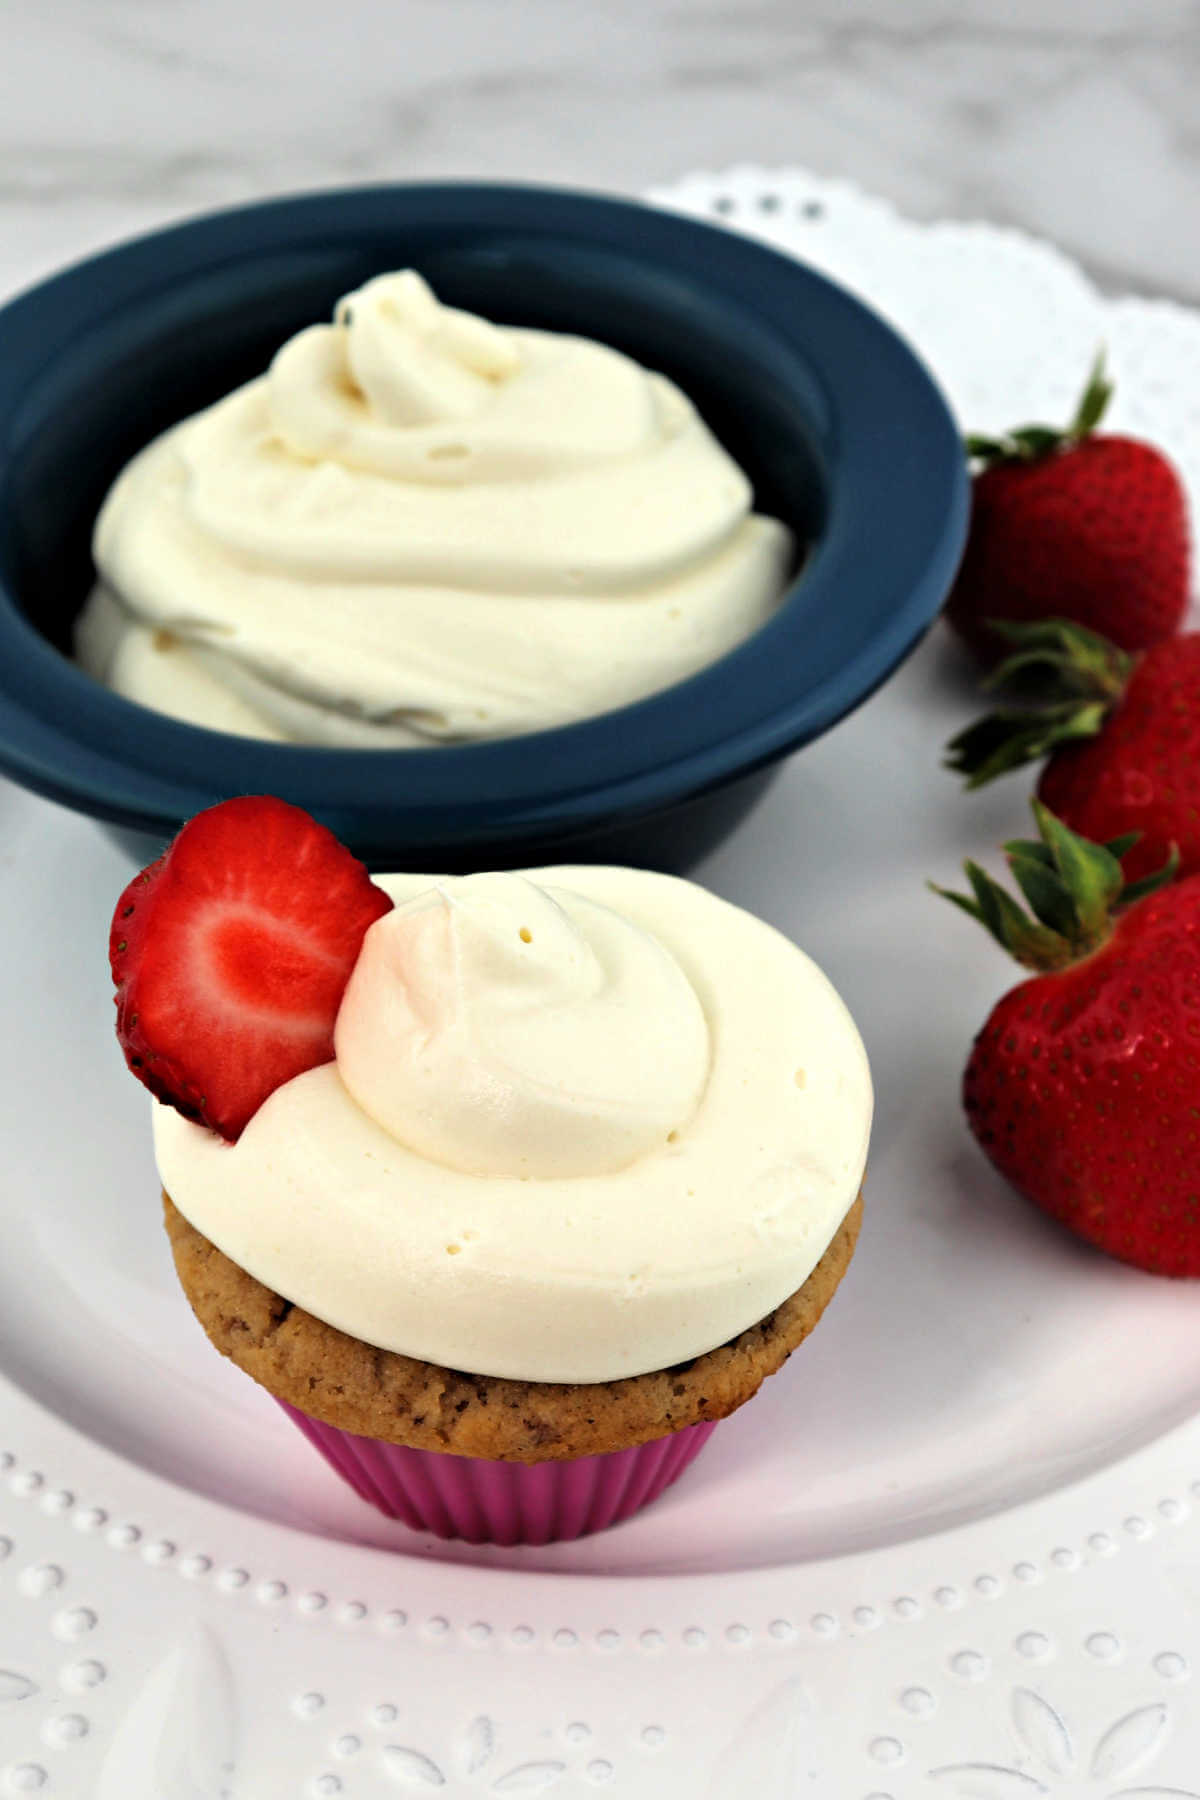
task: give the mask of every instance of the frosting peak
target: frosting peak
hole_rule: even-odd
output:
[[[598,902],[504,873],[445,880],[392,911],[369,930],[341,1006],[334,1038],[339,1072],[348,1091],[367,1115],[409,1150],[461,1172],[483,1176],[551,1178],[611,1173],[660,1146],[691,1118],[702,1096],[709,1068],[709,1034],[701,1003],[679,964],[658,940]]]
[[[297,335],[276,354],[269,373],[269,402],[275,426],[291,450],[306,457],[333,456],[372,467],[369,443],[358,442],[364,420],[386,428],[409,428],[468,418],[479,413],[494,396],[498,384],[518,371],[522,362],[512,335],[483,319],[440,303],[424,280],[413,270],[378,277],[337,303],[333,325],[317,325]]]
[[[746,481],[712,442],[683,395],[612,348],[575,337],[507,328],[441,303],[420,275],[408,270],[378,277],[337,302],[333,323],[311,326],[284,345],[273,359],[265,385],[266,414],[272,436],[294,457],[435,489],[497,484],[507,488],[590,470],[614,476],[614,465],[632,457],[657,457],[678,438],[695,439],[688,452],[695,466],[684,479],[708,479],[707,499],[722,512],[722,533],[740,522],[749,497]]]

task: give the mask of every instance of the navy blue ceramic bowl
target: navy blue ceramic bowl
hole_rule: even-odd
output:
[[[375,867],[447,869],[598,857],[683,869],[746,811],[777,762],[864,700],[917,641],[949,589],[965,530],[966,484],[960,438],[940,394],[918,359],[877,316],[813,270],[738,235],[624,200],[526,186],[450,184],[376,187],[280,199],[208,216],[121,246],[71,268],[0,310],[0,766],[20,783],[127,833],[161,842],[198,809],[237,792],[274,792],[311,810]],[[69,661],[70,626],[91,584],[90,532],[103,495],[122,466],[153,435],[263,370],[277,347],[300,327],[328,317],[335,299],[382,270],[417,266],[444,299],[502,321],[582,333],[611,343],[679,382],[753,480],[759,509],[785,519],[812,551],[772,622],[718,663],[659,695],[568,727],[483,745],[392,751],[337,750],[259,743],[178,723],[104,691]]]

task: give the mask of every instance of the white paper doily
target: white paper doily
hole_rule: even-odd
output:
[[[908,338],[931,365],[960,419],[976,432],[992,433],[1029,420],[1064,423],[1073,413],[1095,350],[1104,344],[1117,390],[1104,428],[1140,435],[1167,447],[1184,475],[1194,519],[1200,518],[1200,313],[1165,300],[1105,299],[1072,261],[1053,247],[1014,230],[969,222],[912,223],[887,204],[845,183],[821,180],[804,172],[740,168],[717,175],[696,174],[650,196],[676,210],[719,220],[800,256],[863,298]]]
[[[6,1039],[0,1050],[1,1217],[7,1253],[0,1279],[0,1793],[102,1800],[279,1800],[283,1797],[612,1791],[639,1797],[855,1800],[1200,1799],[1200,1314],[1195,1286],[1155,1282],[1076,1248],[993,1178],[962,1129],[955,1089],[971,1035],[1011,976],[997,953],[922,888],[1020,826],[1026,785],[1018,778],[968,802],[938,769],[939,748],[971,703],[938,634],[869,705],[800,757],[700,877],[804,941],[844,990],[869,1039],[880,1096],[863,1246],[821,1331],[653,1510],[612,1534],[545,1553],[479,1553],[412,1540],[353,1501],[263,1398],[204,1345],[174,1287],[158,1225],[143,1103],[113,1049],[102,945],[124,866],[92,826],[9,787],[0,789]],[[1105,341],[1120,385],[1113,423],[1157,439],[1176,456],[1200,514],[1200,317],[1147,301],[1107,302],[1054,250],[980,226],[917,227],[841,185],[746,170],[687,181],[656,199],[749,228],[812,259],[884,311],[928,357],[964,421],[979,430],[1068,413],[1096,342]]]

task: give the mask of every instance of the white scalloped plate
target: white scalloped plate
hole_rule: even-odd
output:
[[[1196,1290],[1124,1270],[1065,1239],[992,1177],[961,1126],[956,1088],[967,1045],[1010,974],[985,940],[922,887],[1021,827],[1026,785],[1019,778],[969,802],[937,768],[939,747],[972,706],[962,671],[938,633],[870,705],[800,757],[701,878],[794,934],[828,968],[862,1023],[878,1078],[879,1108],[861,1250],[821,1331],[655,1507],[614,1533],[540,1552],[473,1550],[417,1538],[366,1509],[321,1465],[268,1400],[209,1351],[175,1287],[160,1227],[144,1106],[113,1048],[103,942],[125,866],[89,824],[7,787],[0,790],[6,1039],[0,1054],[0,1138],[9,1154],[0,1207],[8,1251],[0,1275],[0,1792],[101,1800],[274,1800],[276,1796],[619,1790],[630,1795],[901,1800],[1200,1795],[1200,1714],[1190,1682],[1200,1654],[1200,1560],[1193,1516],[1200,1493],[1200,1314]],[[1121,385],[1114,419],[1174,451],[1200,517],[1200,318],[1160,303],[1103,301],[1055,251],[981,226],[916,227],[840,185],[747,170],[688,181],[657,199],[759,231],[863,292],[924,350],[965,420],[982,429],[1068,410],[1095,343],[1105,338]]]

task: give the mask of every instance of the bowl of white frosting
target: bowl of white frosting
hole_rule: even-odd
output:
[[[958,432],[928,372],[883,320],[812,270],[744,237],[630,202],[530,186],[385,186],[272,201],[196,220],[106,252],[17,298],[0,317],[0,767],[19,781],[138,839],[165,839],[202,806],[237,792],[273,792],[306,807],[375,867],[465,869],[563,857],[685,868],[741,815],[779,762],[868,696],[934,618],[953,576],[965,526],[966,482]]]

